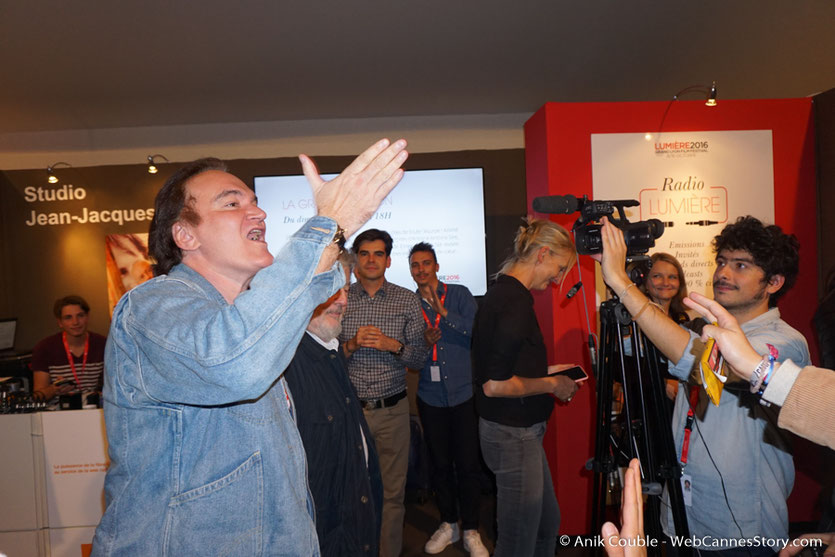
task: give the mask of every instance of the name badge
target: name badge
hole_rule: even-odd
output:
[[[692,477],[687,474],[682,474],[681,480],[683,499],[684,505],[688,507],[692,506]]]
[[[430,366],[430,380],[433,382],[440,382],[441,380],[440,367],[437,365],[434,365]]]

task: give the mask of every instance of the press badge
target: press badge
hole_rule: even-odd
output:
[[[683,498],[684,505],[688,507],[692,506],[692,477],[686,473],[681,476],[681,482]]]
[[[430,365],[430,376],[431,382],[440,382],[441,378],[440,367],[437,365]]]

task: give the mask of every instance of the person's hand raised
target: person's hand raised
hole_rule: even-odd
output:
[[[334,220],[344,229],[346,238],[352,235],[369,220],[384,199],[402,178],[404,172],[401,167],[408,157],[407,142],[402,138],[391,144],[388,139],[381,139],[361,154],[341,173],[330,181],[325,181],[320,177],[317,167],[311,158],[303,154],[299,156],[304,173],[311,187],[318,215],[328,217]]]

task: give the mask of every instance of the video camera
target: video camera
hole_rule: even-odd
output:
[[[580,215],[573,227],[577,252],[582,255],[598,254],[602,251],[601,224],[591,224],[606,215],[610,222],[622,230],[627,248],[627,257],[633,258],[644,255],[655,245],[655,240],[664,233],[664,223],[657,219],[630,223],[626,217],[624,207],[639,206],[638,200],[593,201],[584,196],[580,199],[572,195],[555,196],[536,197],[533,201],[533,209],[538,212],[556,214],[569,214],[579,211]],[[614,215],[616,208],[619,216]]]

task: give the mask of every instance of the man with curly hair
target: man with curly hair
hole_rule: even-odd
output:
[[[653,307],[638,288],[633,288],[624,270],[626,249],[621,231],[604,221],[602,236],[604,246],[601,261],[605,281],[620,298],[647,336],[670,361],[669,372],[681,380],[672,422],[676,451],[683,468],[682,483],[689,482],[691,496],[685,502],[690,535],[710,542],[699,550],[702,554],[758,557],[772,554],[775,550],[760,540],[788,538],[788,515],[786,501],[794,482],[794,465],[786,432],[777,427],[776,411],[760,404],[755,387],[731,374],[728,379],[718,405],[708,404],[703,387],[691,388],[704,347],[697,334],[677,325],[662,312]],[[800,366],[809,365],[809,352],[805,338],[780,318],[777,302],[794,284],[799,268],[798,241],[775,225],[765,225],[754,217],[746,216],[727,226],[713,240],[717,266],[712,281],[714,298],[733,315],[756,350],[763,355],[776,349],[778,361],[790,359]],[[662,527],[669,537],[675,534],[668,491],[665,487]],[[668,544],[667,555],[676,554],[676,549]],[[728,540],[740,541],[736,547],[729,547]]]

